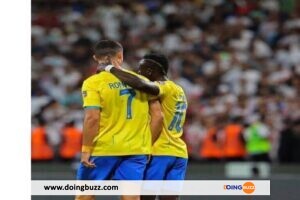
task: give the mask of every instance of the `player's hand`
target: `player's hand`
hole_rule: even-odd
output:
[[[96,167],[96,165],[92,162],[89,160],[91,155],[91,154],[86,152],[82,152],[81,157],[81,162],[85,167],[92,168]]]

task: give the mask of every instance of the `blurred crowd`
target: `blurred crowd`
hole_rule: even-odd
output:
[[[83,80],[95,72],[96,64],[92,59],[92,47],[99,39],[112,39],[120,42],[124,48],[124,68],[135,70],[139,59],[150,50],[164,52],[170,60],[169,78],[182,86],[186,93],[189,103],[184,138],[188,145],[190,157],[199,160],[243,160],[247,159],[286,162],[300,162],[300,3],[295,0],[140,0],[127,1],[117,0],[88,1],[70,0],[43,1],[32,0],[32,133],[37,135],[32,142],[33,152],[37,152],[32,160],[51,159],[57,155],[64,159],[73,158],[80,149],[80,133],[82,129],[83,112],[80,88]]]

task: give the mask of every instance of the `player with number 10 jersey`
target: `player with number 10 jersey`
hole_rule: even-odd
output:
[[[168,80],[164,81],[156,82],[160,90],[159,97],[164,115],[163,128],[160,136],[154,144],[152,148],[151,155],[166,155],[179,157],[186,158],[188,157],[186,143],[181,139],[183,132],[183,125],[185,121],[186,111],[187,107],[187,103],[185,95],[182,88],[173,82],[173,81]]]
[[[145,174],[145,180],[182,180],[184,179],[187,166],[187,160],[188,156],[186,144],[181,138],[183,133],[183,126],[185,119],[187,107],[187,101],[183,89],[172,81],[167,78],[168,62],[167,58],[164,55],[156,53],[146,54],[141,61],[139,67],[139,73],[154,82],[148,82],[123,70],[111,67],[110,72],[116,76],[125,83],[136,89],[155,96],[159,99],[162,109],[164,115],[162,132],[153,145],[151,153],[152,157],[149,164],[147,166]]]

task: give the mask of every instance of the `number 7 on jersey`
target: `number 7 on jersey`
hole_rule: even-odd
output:
[[[120,96],[127,95],[129,95],[127,101],[127,113],[126,118],[128,119],[132,119],[132,103],[134,96],[135,98],[136,92],[133,90],[135,89],[124,89],[120,90]]]

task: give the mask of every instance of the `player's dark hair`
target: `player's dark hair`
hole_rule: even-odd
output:
[[[163,54],[155,52],[153,53],[149,53],[145,55],[144,55],[143,59],[147,60],[149,60],[147,59],[152,60],[158,64],[158,65],[161,69],[163,73],[163,74],[167,74],[169,66],[169,63],[167,57]]]
[[[102,40],[98,42],[94,48],[94,54],[97,56],[113,56],[117,54],[119,52],[123,50],[123,48],[121,44],[115,41],[109,40]]]

